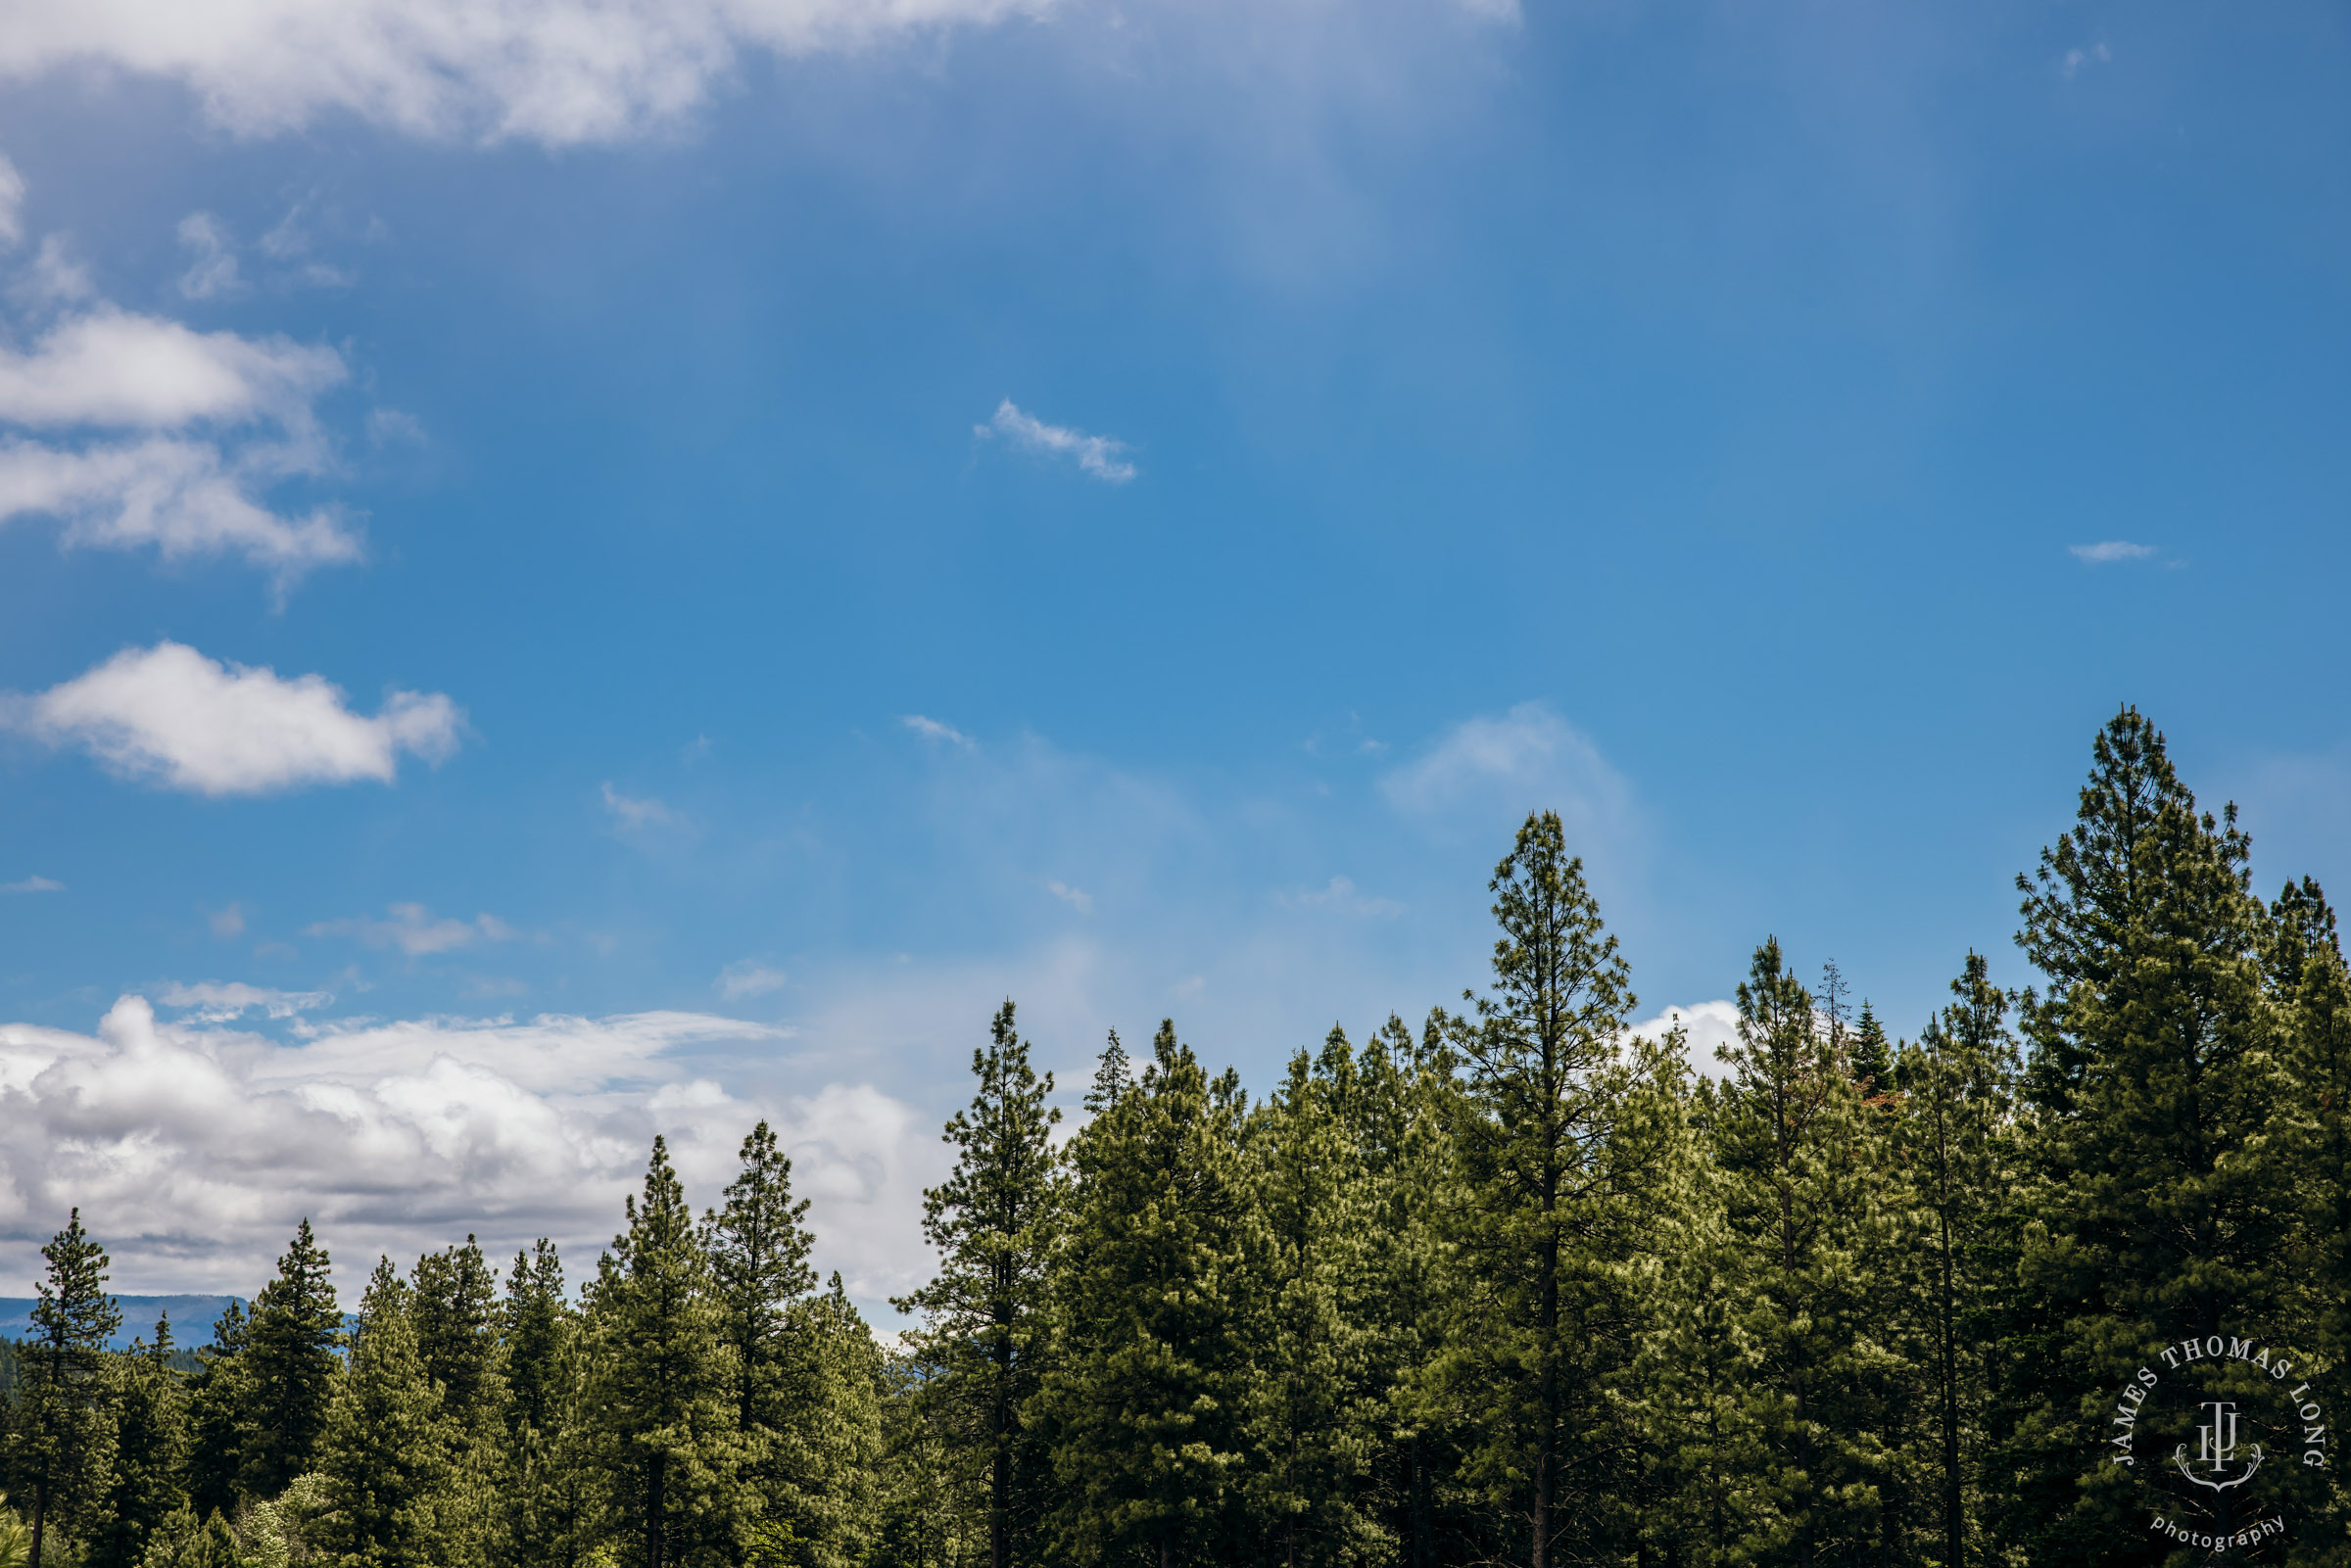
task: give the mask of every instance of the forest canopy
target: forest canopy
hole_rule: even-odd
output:
[[[211,1326],[191,1373],[168,1320],[120,1353],[105,1250],[74,1214],[43,1251],[47,1274],[7,1393],[1,1561],[162,1568],[343,1564],[539,1568],[1009,1568],[1013,1565],[1942,1565],[2351,1561],[2327,1402],[2351,1343],[2351,996],[2332,911],[2308,878],[2259,894],[2234,811],[2200,809],[2148,720],[2127,707],[2101,729],[2074,818],[2017,883],[2029,988],[2003,991],[1981,952],[1954,955],[1947,1003],[1902,1037],[1841,975],[1762,939],[1737,991],[1738,1037],[1700,1072],[1680,1032],[1635,1038],[1633,979],[1557,814],[1530,815],[1492,875],[1492,971],[1458,1006],[1327,1035],[1256,1095],[1163,1022],[1146,1046],[1110,1035],[1068,1135],[1007,1000],[972,1056],[973,1099],[945,1124],[955,1165],[924,1206],[936,1274],[896,1306],[912,1327],[880,1337],[817,1270],[790,1159],[767,1124],[747,1130],[736,1180],[696,1211],[657,1138],[611,1245],[574,1277],[545,1240],[499,1267],[470,1237],[405,1263],[377,1259],[355,1305],[338,1295],[325,1243],[303,1221],[269,1282]],[[2192,1374],[2217,1393],[2190,1411],[2176,1393]]]

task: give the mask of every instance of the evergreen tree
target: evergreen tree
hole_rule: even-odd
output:
[[[468,1234],[464,1246],[420,1256],[412,1271],[412,1290],[408,1298],[417,1351],[429,1379],[441,1386],[443,1413],[470,1434],[498,1402],[496,1383],[497,1335],[495,1330],[496,1277],[473,1235]]]
[[[109,1358],[110,1402],[114,1424],[113,1461],[105,1497],[87,1553],[95,1568],[138,1568],[150,1540],[185,1502],[186,1399],[182,1379],[170,1366],[172,1336],[167,1313],[158,1317],[153,1344],[135,1341],[127,1354]]]
[[[792,1304],[790,1338],[797,1353],[792,1374],[796,1405],[792,1434],[796,1454],[790,1544],[781,1559],[805,1568],[853,1568],[867,1559],[879,1520],[876,1473],[882,1459],[883,1356],[835,1272],[827,1290]],[[762,1544],[773,1554],[777,1544],[772,1534]]]
[[[816,1282],[807,1260],[812,1242],[803,1222],[808,1201],[792,1199],[790,1164],[768,1123],[760,1121],[741,1146],[742,1174],[726,1190],[724,1208],[705,1216],[711,1287],[726,1350],[736,1449],[736,1555],[743,1558],[750,1541],[772,1538],[778,1526],[789,1532],[797,1513],[798,1481],[810,1465],[798,1440],[803,1390],[795,1385],[791,1308]]]
[[[2092,1440],[2081,1414],[2098,1387],[2118,1385],[2160,1344],[2252,1324],[2284,1327],[2293,1293],[2288,1264],[2295,1228],[2290,1174],[2267,1129],[2283,1095],[2261,952],[2270,922],[2247,888],[2248,842],[2230,806],[2219,819],[2198,810],[2151,723],[2127,706],[2098,735],[2076,823],[2018,886],[2025,895],[2018,942],[2048,980],[2045,993],[2027,996],[2022,1018],[2034,1049],[2026,1079],[2034,1099],[2045,1242],[2029,1247],[2022,1261],[2045,1320],[2061,1321],[2070,1353],[2035,1390],[2019,1429],[2039,1448],[2026,1462],[2046,1474],[2056,1517],[2024,1524],[2028,1553],[2099,1553],[2131,1507],[2114,1467],[2104,1467],[2079,1497],[2054,1492],[2056,1466],[2076,1466]],[[2213,1504],[2215,1533],[2233,1530],[2233,1498],[2222,1492]]]
[[[2009,1141],[2018,1057],[2006,1021],[2011,998],[1990,982],[1988,961],[1972,950],[1950,987],[1954,1000],[1923,1032],[1919,1046],[1906,1054],[1901,1074],[1909,1102],[1902,1126],[1908,1160],[1928,1219],[1921,1228],[1937,1430],[1938,1513],[1943,1564],[1959,1568],[1971,1559],[1975,1510],[1970,1505],[1970,1482],[1982,1466],[1983,1406],[1996,1369],[1986,1361],[1991,1347],[1983,1333],[1999,1281],[1987,1273],[1994,1229],[2013,1202]]]
[[[933,1368],[918,1398],[940,1410],[984,1451],[987,1483],[987,1536],[989,1568],[1034,1559],[1030,1545],[1048,1474],[1044,1449],[1024,1410],[1037,1390],[1048,1338],[1047,1272],[1058,1215],[1057,1162],[1049,1137],[1061,1115],[1046,1105],[1054,1080],[1035,1075],[1008,999],[991,1022],[989,1045],[974,1052],[975,1099],[948,1120],[942,1139],[957,1149],[957,1163],[946,1183],[925,1192],[925,1236],[940,1257],[939,1270],[928,1287],[892,1305],[901,1312],[923,1314],[922,1339]]]
[[[529,1251],[517,1253],[500,1317],[504,1362],[505,1438],[498,1475],[503,1505],[489,1555],[502,1568],[579,1568],[593,1553],[605,1496],[592,1435],[585,1419],[587,1339],[565,1302],[563,1272],[556,1247],[544,1237]]]
[[[448,1561],[437,1527],[440,1496],[449,1481],[456,1433],[444,1413],[443,1386],[430,1375],[419,1350],[412,1292],[385,1257],[374,1269],[364,1294],[347,1371],[336,1386],[316,1453],[324,1502],[324,1544],[345,1568],[439,1568]]]
[[[58,1520],[78,1516],[105,1484],[112,1436],[105,1403],[106,1344],[121,1324],[121,1312],[104,1289],[111,1260],[83,1229],[75,1208],[66,1227],[41,1249],[47,1267],[31,1311],[31,1332],[20,1353],[20,1386],[8,1432],[10,1468],[29,1512],[31,1560],[40,1563]]]
[[[214,1324],[214,1341],[199,1352],[200,1365],[189,1390],[187,1485],[195,1521],[190,1530],[199,1530],[202,1519],[236,1506],[238,1470],[245,1445],[245,1417],[251,1402],[246,1392],[247,1362],[241,1357],[249,1337],[249,1320],[240,1303],[233,1299]]]
[[[1057,1307],[1063,1337],[1038,1397],[1040,1422],[1050,1434],[1056,1479],[1055,1553],[1088,1561],[1141,1553],[1170,1568],[1196,1548],[1213,1558],[1235,1537],[1231,1510],[1246,1440],[1239,1413],[1248,1372],[1246,1309],[1234,1293],[1246,1282],[1248,1201],[1239,1138],[1242,1099],[1228,1079],[1211,1083],[1191,1049],[1178,1043],[1171,1021],[1162,1024],[1140,1083],[1111,1091],[1099,1114],[1073,1143],[1079,1185]]]
[[[342,1324],[327,1253],[318,1245],[306,1216],[279,1263],[277,1274],[256,1298],[239,1362],[245,1406],[239,1425],[244,1442],[237,1472],[239,1496],[256,1500],[274,1497],[308,1467],[324,1425],[337,1370]]]
[[[1367,1339],[1354,1308],[1367,1202],[1367,1183],[1340,1109],[1355,1091],[1355,1062],[1344,1033],[1334,1026],[1319,1060],[1297,1052],[1286,1082],[1251,1119],[1249,1140],[1260,1231],[1251,1250],[1258,1277],[1250,1293],[1260,1318],[1249,1335],[1260,1368],[1246,1400],[1256,1458],[1245,1492],[1264,1555],[1295,1568],[1359,1561],[1386,1544],[1364,1495],[1372,1464],[1375,1417],[1365,1389]]]
[[[1877,1018],[1869,1001],[1865,998],[1862,1003],[1850,1038],[1848,1052],[1852,1076],[1868,1095],[1883,1095],[1895,1086],[1894,1050],[1882,1022]]]
[[[586,1304],[594,1344],[590,1354],[593,1419],[604,1444],[603,1463],[613,1495],[618,1533],[643,1568],[683,1568],[723,1558],[720,1543],[728,1533],[721,1509],[730,1466],[732,1421],[720,1312],[709,1294],[707,1258],[662,1137],[655,1137],[642,1194],[626,1204],[626,1227],[601,1259]]]
[[[1732,1266],[1733,1325],[1745,1348],[1746,1420],[1757,1444],[1741,1479],[1758,1495],[1739,1555],[1803,1567],[1900,1547],[1898,1523],[1884,1514],[1900,1449],[1888,1443],[1889,1392],[1902,1381],[1886,1337],[1890,1325],[1889,1280],[1869,1268],[1869,1260],[1894,1256],[1892,1171],[1879,1116],[1865,1115],[1847,1061],[1836,1051],[1810,995],[1788,970],[1775,939],[1759,948],[1738,995],[1740,1042],[1724,1051],[1734,1075],[1721,1089],[1712,1120]]]
[[[1564,1528],[1594,1529],[1623,1494],[1607,1461],[1616,1444],[1605,1435],[1607,1380],[1630,1359],[1635,1329],[1615,1264],[1637,1241],[1636,1205],[1648,1158],[1620,1140],[1633,1086],[1617,1044],[1635,1003],[1615,939],[1607,934],[1556,812],[1530,815],[1490,883],[1500,934],[1494,949],[1494,993],[1475,1000],[1475,1023],[1458,1031],[1465,1078],[1458,1135],[1466,1190],[1456,1227],[1470,1289],[1448,1375],[1484,1391],[1489,1416],[1472,1461],[1483,1487],[1520,1519],[1532,1568],[1548,1568]]]

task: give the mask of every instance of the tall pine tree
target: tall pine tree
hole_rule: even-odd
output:
[[[238,1362],[244,1408],[239,1425],[243,1444],[236,1485],[242,1497],[263,1500],[274,1497],[309,1467],[325,1421],[338,1367],[341,1322],[328,1254],[318,1245],[306,1216],[279,1263],[277,1274],[257,1297]]]
[[[956,1165],[945,1183],[925,1193],[924,1233],[941,1259],[938,1272],[925,1289],[893,1304],[899,1311],[923,1314],[922,1342],[933,1369],[917,1398],[943,1412],[984,1450],[987,1481],[987,1538],[990,1568],[1034,1560],[1032,1537],[1049,1474],[1046,1453],[1027,1415],[1049,1345],[1048,1267],[1056,1234],[1060,1196],[1051,1132],[1061,1114],[1047,1105],[1054,1081],[1034,1073],[1009,999],[992,1020],[988,1045],[974,1052],[975,1098],[949,1119],[942,1138],[957,1150]]]
[[[29,1513],[31,1561],[42,1562],[58,1518],[79,1516],[92,1501],[106,1475],[111,1429],[105,1404],[107,1343],[121,1324],[121,1312],[106,1290],[109,1256],[84,1230],[75,1208],[66,1227],[41,1249],[47,1267],[31,1310],[31,1331],[19,1355],[20,1389],[8,1431],[10,1467]]]

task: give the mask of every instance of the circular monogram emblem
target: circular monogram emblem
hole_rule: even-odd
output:
[[[2256,1339],[2218,1334],[2175,1342],[2137,1369],[2117,1396],[2107,1429],[2105,1461],[2126,1476],[2151,1535],[2181,1545],[2247,1560],[2279,1552],[2294,1517],[2324,1496],[2332,1444],[2327,1405],[2296,1355]]]

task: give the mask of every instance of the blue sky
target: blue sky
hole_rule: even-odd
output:
[[[2351,26],[2333,6],[1672,7],[1610,3],[736,0],[590,9],[578,1],[105,4],[1,8],[0,275],[0,1293],[22,1289],[70,1202],[97,1216],[124,1289],[250,1288],[306,1211],[352,1264],[463,1232],[594,1246],[655,1128],[671,1132],[704,1202],[756,1116],[788,1129],[831,1259],[870,1306],[920,1272],[912,1216],[989,1010],[1008,993],[1073,1087],[1110,1026],[1143,1038],[1161,1016],[1262,1086],[1295,1047],[1451,1000],[1482,977],[1486,876],[1528,807],[1564,812],[1651,1015],[1723,1000],[1767,933],[1913,1031],[1971,943],[2017,984],[2012,879],[2068,821],[2093,728],[2126,699],[2153,714],[2199,793],[2243,807],[2263,881],[2351,879],[2351,698],[2342,680]]]

